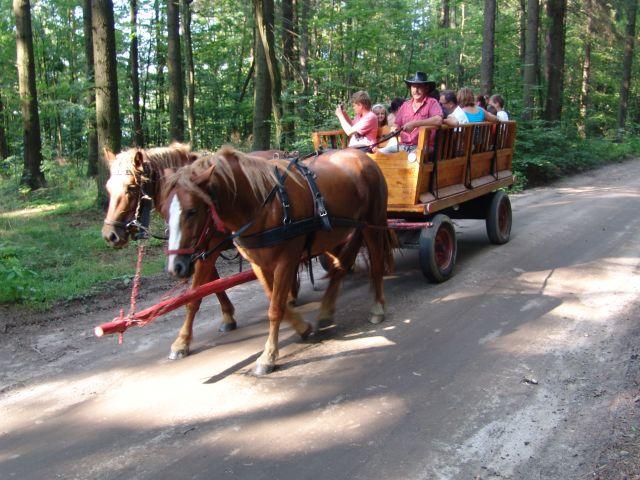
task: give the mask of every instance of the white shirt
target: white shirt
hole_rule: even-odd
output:
[[[496,115],[499,121],[504,122],[508,121],[509,119],[508,115],[506,111],[503,110],[498,112],[497,113]]]
[[[451,114],[458,122],[459,125],[461,125],[469,123],[468,119],[465,112],[463,111],[461,107],[457,106]]]

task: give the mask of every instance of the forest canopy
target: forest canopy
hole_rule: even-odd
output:
[[[623,139],[640,124],[640,98],[637,91],[638,62],[634,62],[637,0],[423,0],[391,0],[374,5],[364,0],[257,0],[242,2],[225,0],[127,1],[84,0],[83,6],[69,0],[1,0],[0,5],[0,155],[4,174],[17,174],[34,189],[40,185],[27,170],[27,153],[32,150],[24,135],[26,117],[24,99],[36,100],[41,147],[40,168],[46,178],[53,165],[72,165],[79,175],[97,175],[100,190],[100,146],[120,147],[165,145],[172,140],[186,140],[199,149],[213,149],[230,142],[246,150],[276,146],[288,149],[310,150],[310,131],[338,127],[333,110],[356,90],[367,90],[375,102],[386,103],[407,93],[403,79],[421,69],[443,90],[468,86],[478,93],[501,93],[511,117],[521,122],[525,141],[528,129],[545,136],[553,132],[579,139]],[[23,94],[19,78],[21,34],[32,35],[34,93]],[[21,13],[30,12],[30,33],[19,20]],[[113,34],[114,50],[107,49],[110,30]],[[105,39],[105,49],[96,46]]]

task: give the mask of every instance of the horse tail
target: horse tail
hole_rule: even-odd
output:
[[[384,233],[383,244],[383,250],[382,252],[384,260],[384,269],[385,273],[390,273],[394,271],[395,267],[394,254],[394,250],[399,249],[399,242],[396,234],[394,230],[390,228],[387,228]]]

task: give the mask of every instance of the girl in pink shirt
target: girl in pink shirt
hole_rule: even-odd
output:
[[[348,146],[353,147],[369,146],[374,144],[377,140],[378,122],[376,114],[371,111],[371,100],[366,91],[358,91],[351,96],[351,102],[356,116],[352,121],[341,104],[337,107],[335,113],[339,120],[342,128],[350,138]]]

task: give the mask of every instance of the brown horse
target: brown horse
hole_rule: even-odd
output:
[[[329,251],[336,255],[329,273],[330,281],[322,301],[318,319],[319,327],[332,319],[341,280],[355,261],[363,241],[369,253],[370,274],[375,296],[370,319],[372,323],[382,322],[385,314],[385,300],[383,294],[383,273],[393,267],[392,249],[396,244],[395,235],[387,227],[386,209],[387,201],[387,186],[380,169],[367,155],[358,150],[350,149],[324,153],[305,164],[315,172],[317,186],[324,197],[327,209],[334,224],[332,229],[303,234],[275,242],[269,241],[267,246],[255,245],[255,235],[283,225],[284,202],[273,200],[273,191],[280,175],[287,175],[281,183],[289,200],[291,217],[294,221],[313,217],[316,205],[304,178],[295,168],[288,169],[287,161],[267,160],[239,152],[229,147],[224,147],[213,155],[201,158],[181,170],[167,182],[167,194],[172,196],[169,223],[170,232],[168,270],[178,277],[186,277],[192,272],[191,254],[196,251],[200,235],[212,212],[216,212],[220,222],[230,231],[243,233],[235,240],[242,255],[250,262],[269,299],[269,334],[264,351],[258,360],[255,371],[259,375],[269,373],[274,369],[278,354],[278,333],[281,320],[286,318],[304,340],[312,328],[287,303],[287,295],[301,260]]]
[[[106,150],[105,155],[109,163],[110,177],[106,185],[109,195],[109,206],[102,230],[102,236],[108,244],[114,247],[122,247],[128,243],[131,222],[138,219],[141,200],[145,195],[150,196],[157,211],[162,211],[162,198],[161,193],[167,174],[194,161],[199,156],[186,145],[175,143],[168,147],[153,148],[146,150],[138,148],[130,149],[116,155]],[[177,338],[172,344],[169,359],[178,359],[188,355],[193,329],[193,323],[201,303],[200,299],[188,304],[184,321]],[[192,281],[192,289],[220,277],[215,265],[219,251],[197,263]],[[218,331],[227,332],[236,328],[233,305],[225,292],[216,294],[220,303],[222,314],[222,321]],[[282,153],[278,151],[254,152],[266,159]],[[210,248],[220,240],[219,236],[213,235],[207,239]]]

